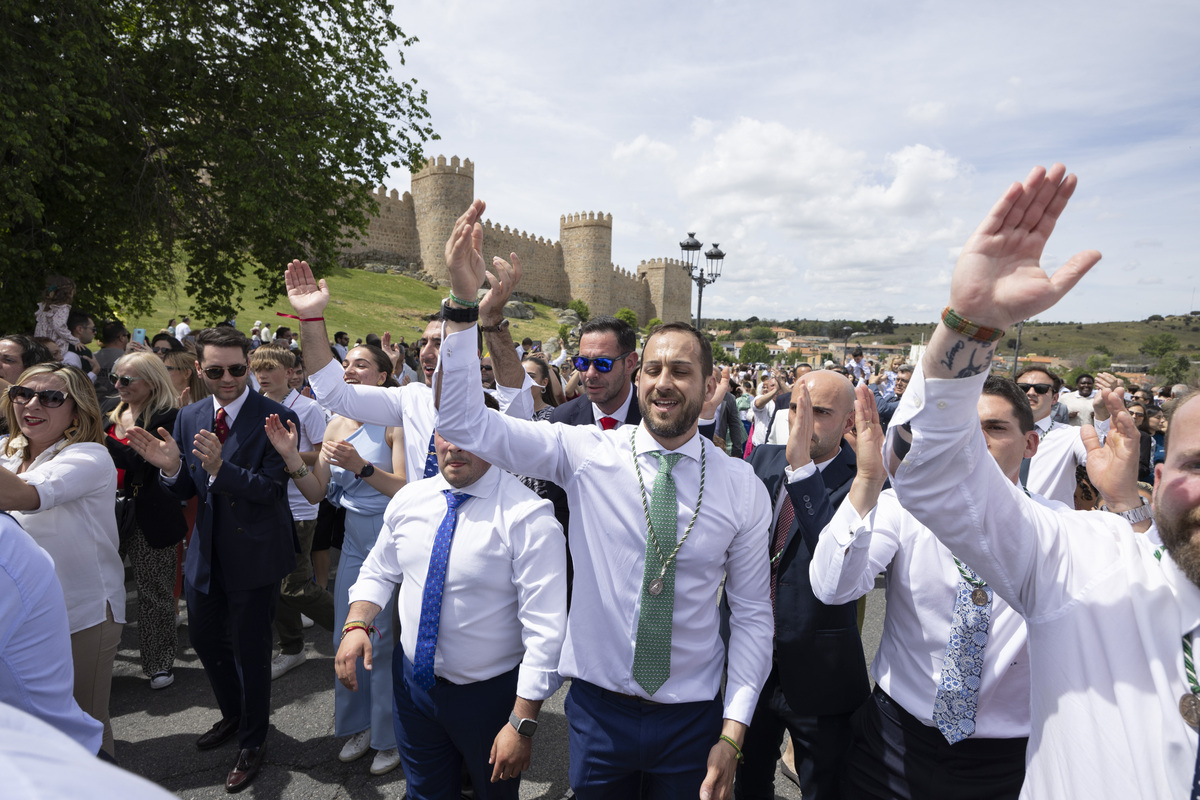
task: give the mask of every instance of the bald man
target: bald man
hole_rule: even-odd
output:
[[[789,406],[789,433],[786,445],[764,445],[755,449],[749,461],[774,502],[770,546],[775,632],[774,664],[760,696],[743,748],[745,759],[738,769],[734,795],[741,800],[774,797],[773,781],[783,733],[790,733],[795,752],[795,768],[805,800],[837,798],[838,772],[851,740],[850,715],[868,698],[869,686],[854,604],[826,605],[815,599],[809,580],[809,566],[821,532],[848,493],[858,466],[854,452],[842,439],[853,427],[854,388],[846,376],[824,369],[803,375],[793,388]]]

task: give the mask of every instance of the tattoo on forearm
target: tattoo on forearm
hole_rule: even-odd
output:
[[[956,374],[956,378],[961,378],[972,377],[988,370],[992,359],[993,349],[992,345],[984,345],[971,350],[968,364]],[[981,353],[983,359],[982,363],[977,365],[974,358]]]
[[[948,370],[953,368],[954,361],[958,353],[965,347],[965,343],[960,340],[955,343],[951,349],[947,351],[941,363]]]

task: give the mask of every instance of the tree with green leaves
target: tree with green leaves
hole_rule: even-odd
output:
[[[1172,334],[1166,333],[1158,333],[1147,336],[1139,347],[1139,352],[1155,359],[1161,359],[1177,351],[1181,345],[1178,338]]]
[[[10,0],[0,6],[0,293],[0,331],[28,330],[44,274],[54,272],[73,278],[78,288],[76,305],[100,313],[148,310],[155,291],[182,288],[196,317],[212,322],[232,315],[248,268],[262,279],[267,302],[282,292],[282,265],[294,257],[331,265],[345,241],[363,230],[377,207],[371,192],[393,166],[414,168],[423,162],[422,143],[433,137],[424,95],[413,80],[396,81],[390,61],[416,42],[391,21],[392,7],[386,0],[273,0],[253,5],[195,0]],[[184,285],[175,287],[178,266]]]
[[[586,302],[581,299],[573,299],[568,304],[568,308],[575,311],[581,322],[587,322],[590,316],[590,309]]]
[[[663,320],[658,317],[652,317],[647,323],[646,330],[648,331],[654,329],[654,328],[663,324]]]
[[[751,328],[747,334],[747,338],[758,341],[766,341],[775,342],[777,338],[776,334],[772,331],[770,327],[760,325]]]
[[[623,321],[636,331],[639,328],[637,314],[631,309],[626,307],[622,307],[615,312],[614,317],[619,320]]]
[[[751,364],[756,363],[772,363],[772,357],[766,345],[758,341],[747,341],[741,348],[739,352],[739,360],[743,363]]]

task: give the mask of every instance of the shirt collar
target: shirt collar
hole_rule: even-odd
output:
[[[1053,424],[1053,415],[1051,414],[1039,421],[1035,422],[1035,425],[1043,434],[1049,431]]]
[[[448,483],[440,472],[428,479],[438,483],[439,491],[449,490],[455,493],[468,495],[474,497],[490,497],[496,492],[502,471],[491,465],[488,470],[477,481],[464,487],[454,487]]]
[[[599,425],[601,418],[606,416],[615,418],[618,422],[618,426],[623,425],[628,417],[628,412],[635,393],[634,387],[630,383],[630,388],[623,404],[611,414],[605,414],[598,405],[592,402],[592,407],[595,424]]]
[[[227,424],[231,427],[237,416],[244,405],[250,393],[248,384],[241,395],[223,408],[225,408]],[[221,407],[214,394],[212,397],[214,418]]]
[[[827,466],[833,462],[840,454],[842,448],[839,445],[839,448],[832,457],[815,465],[818,471],[823,472]]]
[[[686,442],[675,451],[665,451],[663,447],[650,433],[643,423],[636,428],[634,448],[635,455],[639,456],[653,452],[673,452],[678,453],[695,461],[699,461],[703,438],[698,431]],[[621,435],[627,435],[624,431]]]
[[[1180,569],[1168,552],[1164,548],[1161,558],[1161,562],[1165,578],[1179,599],[1180,611],[1181,634],[1186,634],[1200,628],[1200,588],[1193,584]]]

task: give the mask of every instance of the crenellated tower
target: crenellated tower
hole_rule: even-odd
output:
[[[612,232],[612,214],[588,212],[565,215],[560,218],[560,239],[563,256],[563,265],[567,277],[571,298],[582,299],[588,306],[592,316],[611,314],[618,308],[613,297]]]
[[[423,269],[429,275],[440,281],[449,281],[449,274],[445,266],[445,246],[454,228],[455,222],[474,200],[474,182],[473,163],[468,159],[461,160],[455,155],[448,162],[444,155],[429,160],[423,168],[412,176],[412,194]]]

